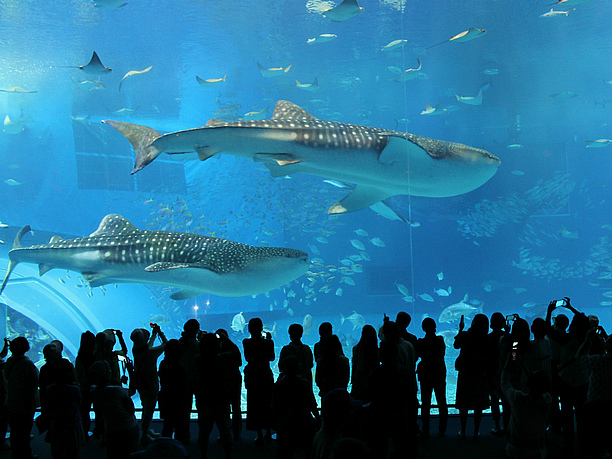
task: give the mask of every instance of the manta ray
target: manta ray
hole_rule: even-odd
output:
[[[291,102],[277,101],[271,120],[225,122],[211,119],[206,126],[162,135],[149,127],[113,120],[102,121],[116,129],[130,141],[136,153],[134,173],[142,169],[163,152],[182,155],[184,159],[194,159],[194,152],[201,161],[218,154],[228,154],[249,158],[263,163],[275,178],[301,172],[355,184],[355,190],[328,210],[331,215],[361,210],[393,195],[408,195],[431,197],[447,197],[466,193],[482,185],[495,174],[500,164],[499,158],[484,150],[457,143],[434,139],[385,129],[319,120]]]
[[[177,300],[189,299],[204,293],[230,297],[259,294],[281,286],[304,274],[308,270],[307,253],[295,249],[271,247],[258,247],[223,239],[188,233],[140,230],[121,215],[111,214],[103,218],[97,230],[88,237],[69,239],[54,236],[49,243],[24,247],[20,246],[22,237],[31,230],[29,226],[23,227],[16,236],[13,247],[9,254],[10,262],[0,292],[6,287],[10,275],[18,263],[24,262],[38,264],[40,276],[54,268],[80,272],[92,288],[111,283],[137,283],[168,286],[179,288],[170,298]]]

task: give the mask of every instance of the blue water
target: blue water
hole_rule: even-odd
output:
[[[348,355],[360,332],[342,319],[355,311],[374,325],[404,309],[414,317],[409,330],[421,337],[420,322],[425,314],[437,320],[444,308],[463,299],[486,312],[518,313],[529,320],[543,315],[549,300],[569,295],[577,308],[600,317],[603,326],[612,329],[608,292],[612,290],[612,257],[610,207],[611,149],[586,148],[586,141],[611,137],[609,119],[612,102],[609,20],[611,5],[595,0],[580,5],[566,17],[539,18],[551,7],[526,1],[410,2],[362,1],[363,14],[337,24],[314,12],[324,2],[184,1],[149,2],[130,0],[119,9],[98,9],[91,1],[0,1],[0,90],[17,86],[36,93],[0,93],[0,115],[22,124],[17,133],[0,133],[0,220],[10,227],[0,229],[2,274],[14,234],[20,226],[31,224],[35,234],[23,244],[44,243],[53,233],[73,237],[91,234],[105,214],[120,213],[140,228],[198,232],[252,244],[300,248],[324,263],[310,271],[329,273],[312,283],[304,276],[288,286],[257,297],[225,298],[204,295],[185,302],[170,301],[168,289],[129,285],[88,290],[73,272],[53,271],[38,279],[34,266],[20,266],[15,275],[24,282],[9,284],[2,298],[8,306],[8,335],[25,334],[44,345],[51,336],[61,338],[74,354],[82,329],[122,328],[126,333],[160,315],[169,336],[178,337],[183,321],[196,316],[207,330],[230,327],[233,315],[260,316],[271,330],[276,325],[276,344],[287,343],[286,326],[312,315],[314,328],[304,342],[315,344],[318,324],[329,319],[342,338]],[[421,226],[386,219],[367,209],[341,216],[328,216],[326,210],[347,192],[305,174],[275,179],[260,164],[229,156],[200,162],[178,162],[165,155],[133,177],[130,144],[100,120],[115,119],[144,124],[164,132],[203,126],[209,118],[238,119],[248,112],[267,109],[267,118],[279,99],[290,100],[321,119],[395,129],[484,148],[502,159],[502,166],[491,180],[473,192],[451,198],[392,197],[389,202],[396,210]],[[360,260],[349,285],[337,271],[346,257],[359,254],[349,240],[361,241],[370,260]],[[98,77],[67,66],[86,65],[94,49],[112,72]],[[487,29],[486,35],[465,43],[451,42],[425,49],[471,27]],[[396,69],[416,68],[422,61],[421,77],[404,83],[393,82]],[[484,84],[483,101],[478,107],[459,103],[454,95],[475,96]],[[279,78],[263,78],[256,63],[268,68],[292,66]],[[441,116],[420,116],[427,103],[450,109]],[[317,77],[321,89],[314,93],[297,89],[295,80],[309,84]],[[221,85],[205,88],[196,84],[196,75],[204,79],[227,78]],[[308,45],[307,40],[322,34],[337,34],[332,42]],[[119,92],[120,79],[129,71],[151,67],[151,71],[125,79]],[[404,284],[415,300],[404,302],[396,284]],[[381,48],[397,38],[408,42],[384,52]],[[438,323],[438,330],[455,329],[455,323]],[[433,292],[451,286],[448,298]],[[385,247],[373,245],[372,238],[381,238]],[[565,11],[575,7],[560,5],[553,9]],[[416,296],[428,293],[433,303]]]

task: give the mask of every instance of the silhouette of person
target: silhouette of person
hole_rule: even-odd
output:
[[[308,457],[311,451],[314,434],[314,418],[318,417],[317,406],[312,389],[312,384],[301,375],[300,358],[297,354],[289,354],[278,360],[280,373],[279,377],[274,385],[272,410],[273,414],[273,425],[277,433],[277,457],[281,459],[297,457]]]
[[[514,352],[521,356],[521,362],[525,362],[530,348],[530,330],[528,322],[521,318],[517,314],[512,316],[512,325],[511,332],[500,339],[500,365],[503,367],[509,355]],[[512,386],[517,389],[526,391],[527,372],[511,372],[511,378],[518,378],[511,381]],[[502,391],[503,422],[505,427],[509,425],[511,414],[511,407]],[[500,375],[500,385],[501,383],[501,373]]]
[[[611,450],[612,442],[610,435],[612,428],[612,421],[610,417],[610,410],[612,406],[612,340],[609,336],[604,343],[604,354],[593,354],[594,351],[598,351],[600,338],[605,335],[605,331],[598,327],[589,329],[586,338],[576,354],[581,364],[588,373],[588,379],[587,400],[585,404],[585,419],[589,422],[586,426],[590,457],[595,458],[601,458],[605,449]]]
[[[88,378],[88,373],[89,369],[94,362],[94,357],[95,335],[90,331],[86,331],[81,334],[80,345],[75,362],[75,370],[82,397],[80,406],[80,410],[83,429],[85,436],[85,441],[89,441],[89,432],[91,425],[90,412],[92,404],[90,390],[91,383]]]
[[[398,347],[395,342],[386,339],[380,342],[379,352],[381,364],[373,370],[369,377],[366,392],[366,398],[371,401],[369,410],[370,414],[368,442],[373,452],[373,458],[378,459],[387,458],[389,443],[394,447],[396,457],[410,457],[410,442],[405,440],[409,435],[409,430],[413,430],[414,422],[412,418],[413,402],[413,391],[410,374],[407,368],[398,361]]]
[[[136,329],[131,333],[130,338],[134,344],[132,352],[134,359],[134,370],[136,389],[139,393],[142,406],[141,429],[141,445],[148,445],[152,439],[159,437],[159,434],[150,429],[150,425],[154,412],[159,391],[159,380],[157,372],[157,361],[164,350],[167,340],[160,327],[156,324],[152,324],[152,331],[151,335],[147,329]],[[158,335],[162,342],[162,345],[153,346]]]
[[[511,380],[517,381],[524,379],[518,375],[511,377],[511,373],[525,373],[529,372],[524,366],[520,354],[512,351],[508,356],[501,378],[501,387],[505,397],[511,407],[511,414],[507,432],[506,454],[512,459],[541,458],[546,457],[546,431],[551,400],[551,396],[548,392],[550,388],[550,380],[545,371],[537,371],[528,375],[526,382],[526,391],[512,386]]]
[[[112,373],[110,365],[106,360],[95,361],[89,372],[89,379],[92,383],[91,394],[94,405],[98,407],[101,412],[105,425],[104,429],[107,454],[107,459],[120,459],[127,458],[137,449],[139,436],[138,422],[134,414],[135,410],[132,400],[128,394],[128,390],[120,385],[110,385]]]
[[[436,335],[436,323],[434,319],[427,317],[422,322],[422,328],[425,333],[425,337],[417,340],[416,351],[417,356],[420,360],[417,367],[417,373],[421,388],[421,403],[422,436],[427,439],[430,434],[430,413],[432,392],[434,392],[439,409],[439,433],[441,437],[445,436],[448,420],[448,410],[446,398],[446,367],[444,359],[446,345],[445,347],[444,338]]]
[[[53,382],[45,387],[46,396],[41,403],[41,416],[45,416],[49,422],[49,431],[44,439],[51,444],[51,453],[53,458],[70,459],[78,459],[81,445],[84,441],[84,436],[80,411],[81,393],[76,380],[74,366],[66,359],[59,359],[53,365]]]
[[[275,359],[274,344],[270,333],[263,334],[263,324],[260,318],[252,318],[247,325],[250,337],[243,340],[244,357],[247,363],[244,369],[244,380],[247,393],[247,415],[246,426],[248,430],[257,431],[256,445],[264,445],[263,429],[267,431],[266,438],[270,440],[272,398],[274,379],[269,363]]]
[[[358,400],[365,400],[365,390],[370,372],[380,364],[378,353],[378,340],[376,331],[374,327],[366,324],[362,329],[360,341],[352,348],[351,396],[352,398]]]
[[[548,326],[548,337],[563,346],[560,363],[558,368],[560,379],[559,391],[561,404],[561,426],[566,448],[573,448],[574,440],[574,415],[577,436],[581,451],[586,453],[588,449],[587,438],[587,423],[584,407],[587,398],[588,382],[588,376],[576,356],[577,352],[584,341],[590,328],[589,318],[577,310],[570,304],[570,300],[567,296],[564,307],[572,311],[574,315],[569,327],[569,332],[565,335],[557,332]],[[556,301],[551,301],[548,307],[546,321],[550,325],[551,314],[556,308]]]
[[[10,342],[11,355],[8,359],[5,366],[5,373],[7,381],[7,403],[8,407],[11,445],[13,458],[32,458],[30,439],[35,410],[39,405],[39,372],[33,362],[25,355],[30,348],[28,340],[23,337],[17,337]]]
[[[318,342],[314,346],[314,350],[313,354],[314,356],[315,362],[318,362],[320,353],[320,348],[322,347],[323,343],[327,337],[331,336],[333,332],[332,324],[329,322],[324,322],[320,324],[318,331],[320,338]]]
[[[410,389],[409,398],[409,415],[412,427],[408,431],[408,442],[412,449],[412,453],[416,453],[417,443],[417,436],[419,429],[417,420],[418,416],[417,382],[416,377],[416,352],[413,345],[400,337],[400,328],[395,322],[391,321],[387,318],[380,329],[382,340],[390,341],[396,345],[397,349],[397,359],[398,363],[407,369],[409,376]]]
[[[407,312],[401,311],[397,315],[395,320],[400,330],[400,337],[411,344],[416,348],[417,340],[417,336],[407,331],[407,327],[411,324],[411,316]]]
[[[480,425],[482,417],[482,411],[489,406],[488,388],[486,383],[487,357],[486,337],[489,329],[489,320],[484,314],[475,314],[469,331],[463,331],[465,325],[463,319],[460,321],[459,332],[454,341],[454,349],[460,349],[460,353],[455,363],[455,367],[458,373],[456,396],[456,406],[459,410],[461,430],[458,435],[462,438],[466,438],[466,429],[468,410],[474,410],[474,428],[473,439],[478,438]]]
[[[196,358],[199,353],[199,346],[200,324],[198,320],[194,319],[188,319],[183,326],[183,331],[179,340],[182,346],[182,350],[181,361],[187,373],[187,381],[190,404],[190,412],[186,413],[183,422],[189,426],[190,421],[190,417],[197,386],[197,375]],[[190,435],[188,431],[188,442]]]
[[[528,370],[532,373],[539,371],[545,371],[548,376],[550,382],[551,376],[551,352],[550,343],[546,335],[547,329],[547,325],[544,319],[540,318],[535,318],[532,323],[531,328],[534,338],[530,341],[529,349],[525,357],[525,364]]]
[[[299,324],[293,324],[289,326],[288,331],[290,339],[290,343],[282,347],[279,359],[279,363],[287,357],[292,355],[297,358],[298,366],[298,372],[310,385],[311,391],[312,393],[312,388],[313,378],[312,371],[314,364],[312,351],[308,345],[302,343],[301,339],[303,335],[303,327]]]
[[[191,405],[190,394],[188,390],[187,374],[186,370],[180,360],[182,352],[182,347],[179,341],[175,339],[171,339],[166,344],[164,351],[164,358],[160,363],[158,372],[160,384],[160,389],[158,397],[158,402],[160,414],[160,418],[163,419],[162,436],[167,438],[171,438],[175,432],[175,439],[184,444],[188,443],[188,437],[189,423],[184,421],[188,418]]]
[[[336,442],[350,434],[349,429],[351,425],[351,418],[359,412],[353,411],[353,407],[361,407],[361,401],[353,400],[346,390],[342,389],[335,389],[327,393],[321,402],[321,412],[322,424],[313,441],[311,459],[329,459],[333,452],[333,448]],[[364,394],[366,390],[364,387]]]
[[[56,382],[55,365],[58,362],[62,359],[61,354],[63,347],[60,341],[55,340],[43,347],[43,356],[45,360],[45,364],[39,369],[39,394],[41,405],[44,405],[46,396],[46,387]]]
[[[501,389],[500,341],[507,333],[508,328],[505,317],[499,312],[496,312],[491,315],[490,324],[491,331],[486,338],[489,354],[487,358],[487,378],[491,405],[492,419],[494,423],[494,428],[490,431],[495,435],[502,435],[504,431],[501,426],[501,416],[500,405],[502,396]]]
[[[198,372],[198,383],[196,403],[197,404],[199,432],[198,441],[201,457],[206,459],[208,452],[209,438],[213,428],[213,424],[216,424],[220,435],[220,440],[223,446],[225,458],[230,459],[232,447],[230,409],[230,386],[229,363],[221,357],[221,339],[214,334],[208,333],[201,336],[199,355],[196,360]]]
[[[343,353],[341,344],[337,336],[332,334],[323,340],[319,349],[319,359],[316,366],[315,381],[319,389],[319,394],[322,399],[332,389],[340,388],[347,389],[350,378],[350,363]]]
[[[5,441],[6,434],[8,429],[8,418],[7,395],[7,386],[5,370],[6,363],[5,359],[8,353],[10,341],[5,336],[3,348],[0,352],[0,450],[8,448],[8,446]]]
[[[127,347],[123,338],[122,332],[119,330],[107,329],[95,335],[94,356],[94,361],[104,360],[108,362],[111,370],[111,376],[110,385],[121,385],[122,383],[119,362],[119,356],[123,357],[127,356]],[[104,427],[106,424],[100,411],[94,403],[93,405],[95,416],[95,425],[92,436],[95,438],[104,437]],[[115,336],[119,338],[121,350],[113,350],[116,343]]]
[[[242,356],[240,350],[236,344],[232,342],[228,335],[228,332],[224,329],[217,329],[216,334],[221,338],[221,349],[220,354],[223,361],[228,363],[228,367],[230,382],[230,404],[232,416],[232,432],[234,441],[238,441],[241,437],[242,421],[242,409],[241,405],[242,385],[242,375],[240,368],[242,365]]]
[[[551,348],[551,389],[552,401],[550,419],[551,429],[557,432],[561,432],[561,417],[559,395],[560,386],[559,367],[563,346],[553,339],[549,339],[549,343]],[[568,317],[564,314],[558,314],[553,319],[553,323],[552,327],[560,342],[565,342],[567,338],[567,328],[570,324]],[[547,332],[550,327],[547,322]]]

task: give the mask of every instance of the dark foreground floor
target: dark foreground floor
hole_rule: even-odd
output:
[[[478,440],[467,439],[463,440],[456,435],[459,430],[459,420],[457,416],[450,416],[446,438],[433,437],[425,440],[419,440],[418,451],[418,459],[505,459],[504,449],[505,441],[502,437],[495,436],[490,433],[492,422],[490,418],[485,416],[482,421],[481,434]],[[276,449],[274,440],[263,448],[258,448],[254,446],[255,433],[243,430],[242,440],[233,444],[233,459],[269,459],[276,458]],[[106,451],[100,444],[99,440],[92,440],[81,449],[81,459],[106,459]],[[50,458],[50,447],[36,431],[34,426],[32,444],[33,454],[38,455],[40,459]],[[549,459],[572,457],[563,454],[563,449],[560,444],[560,437],[553,433],[548,433]],[[209,459],[223,459],[223,452],[220,444],[216,442],[217,434],[215,429],[211,436],[210,446],[208,455]],[[199,452],[196,441],[197,435],[197,421],[192,421],[191,426],[192,442],[188,449],[191,458],[200,458]],[[10,458],[10,450],[0,451],[0,459]],[[153,421],[152,428],[158,432],[161,432],[161,422]],[[432,418],[432,432],[437,432],[437,420]],[[471,417],[468,421],[468,435],[473,433]]]

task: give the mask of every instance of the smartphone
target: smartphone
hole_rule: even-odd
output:
[[[506,316],[506,321],[509,322],[515,321],[518,317],[518,314],[514,313]]]
[[[518,346],[518,342],[513,342],[512,351],[512,360],[515,361],[516,361],[517,355]]]
[[[565,307],[567,303],[567,301],[566,299],[556,300],[556,307]]]

